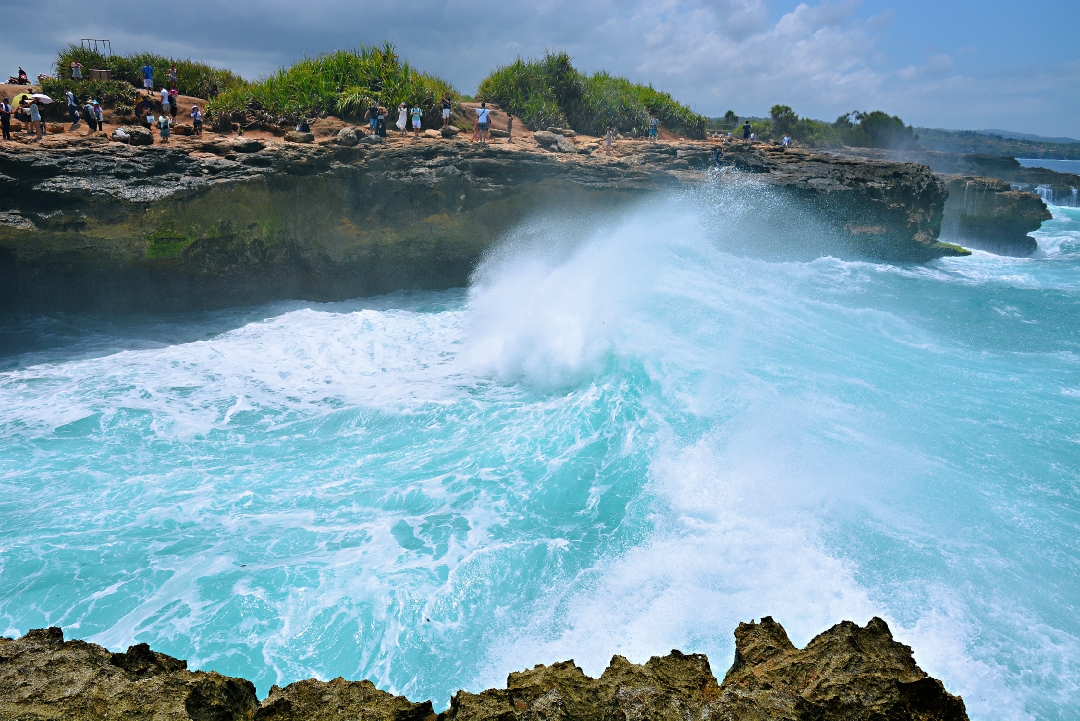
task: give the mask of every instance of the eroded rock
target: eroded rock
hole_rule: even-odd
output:
[[[304,144],[313,143],[315,137],[313,133],[293,130],[285,133],[284,140],[293,143]]]
[[[949,192],[949,200],[946,204],[941,233],[942,239],[1004,255],[1026,257],[1038,248],[1035,238],[1028,234],[1039,229],[1043,221],[1051,219],[1052,215],[1041,198],[1032,192],[1013,190],[1010,183],[999,179],[960,175],[944,176]]]
[[[226,677],[213,672],[188,671],[185,662],[150,650],[145,644],[130,647],[126,653],[112,653],[100,646],[80,641],[65,641],[60,628],[33,630],[18,640],[0,638],[0,719],[71,719],[76,721],[111,718],[134,718],[150,721],[246,721],[252,718],[258,705],[254,686],[246,680]]]
[[[895,641],[884,621],[874,618],[864,627],[843,621],[811,641],[804,649],[796,649],[778,623],[767,617],[759,623],[740,624],[737,630],[735,661],[719,685],[705,655],[673,652],[639,665],[617,655],[599,678],[590,678],[570,660],[510,674],[505,688],[473,693],[459,691],[437,721],[734,721],[967,721],[964,702],[916,666],[910,648]],[[249,682],[186,669],[186,662],[155,652],[143,643],[118,654],[82,641],[64,642],[60,629],[33,630],[18,640],[0,639],[0,718],[89,720],[110,717],[169,721],[187,719],[198,721],[436,721],[430,702],[416,703],[380,690],[370,682],[302,680],[282,688],[275,686],[260,705]]]

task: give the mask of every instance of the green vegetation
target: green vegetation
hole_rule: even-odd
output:
[[[663,127],[690,137],[704,137],[705,118],[676,101],[668,94],[604,72],[587,75],[574,68],[566,52],[548,53],[540,60],[518,60],[491,73],[479,86],[476,98],[495,104],[519,117],[530,130],[552,127],[569,127],[577,132],[601,136],[609,126],[621,133],[644,134],[647,130],[650,116],[656,115]]]
[[[972,153],[1029,158],[1080,160],[1080,143],[1062,143],[1004,138],[1000,136],[972,131],[954,131],[935,129],[919,128],[919,144],[926,149],[948,152]]]
[[[85,80],[73,82],[69,80],[46,80],[41,84],[42,92],[57,100],[50,108],[61,114],[66,111],[65,91],[71,89],[81,107],[89,100],[97,100],[104,108],[133,107],[136,101],[136,89],[128,83],[120,81],[97,81]]]
[[[440,100],[445,93],[457,98],[457,93],[451,85],[437,77],[421,73],[399,58],[391,44],[386,43],[381,47],[361,47],[356,50],[343,50],[305,59],[258,82],[229,89],[208,103],[210,118],[230,117],[239,122],[273,125],[289,125],[304,117],[319,117],[334,114],[344,117],[361,118],[372,100],[385,107],[392,108],[403,102],[410,106],[418,102],[427,124],[440,124]]]
[[[809,118],[800,118],[789,105],[776,105],[771,108],[769,118],[748,118],[758,139],[779,141],[786,134],[802,144],[811,147],[837,147],[841,146],[907,149],[916,147],[919,137],[910,126],[905,126],[901,118],[879,111],[866,112],[857,111],[841,116],[833,123]],[[739,117],[729,110],[723,118],[709,119],[709,130],[730,131],[741,138]]]
[[[184,95],[208,98],[215,86],[219,92],[247,84],[240,76],[228,70],[215,68],[186,59],[178,59],[150,53],[140,53],[129,55],[104,55],[73,44],[58,52],[55,69],[57,79],[66,81],[71,79],[70,62],[77,59],[83,66],[84,84],[90,69],[106,69],[111,71],[113,80],[127,83],[134,87],[142,88],[142,66],[148,64],[154,68],[154,88],[159,89],[165,85],[169,67],[176,66],[178,73],[178,91]],[[85,92],[75,91],[81,96]]]

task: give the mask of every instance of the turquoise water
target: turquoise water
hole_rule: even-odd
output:
[[[657,203],[571,245],[552,246],[552,228],[538,223],[487,259],[469,290],[394,295],[337,304],[281,303],[237,311],[129,320],[65,315],[7,320],[0,337],[0,634],[50,625],[117,650],[140,640],[202,668],[249,677],[260,690],[308,676],[362,678],[443,708],[454,691],[502,684],[508,671],[571,657],[595,675],[615,652],[639,662],[673,648],[708,653],[718,676],[730,665],[736,623],[772,614],[800,645],[838,620],[883,616],[925,669],[964,696],[973,719],[1076,718],[1080,705],[1080,209],[1058,207],[1038,235],[1040,252],[1028,260],[976,254],[913,267],[824,258],[806,262],[771,261],[727,254],[704,220],[682,205]]]

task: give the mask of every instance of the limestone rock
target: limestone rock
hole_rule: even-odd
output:
[[[359,139],[358,143],[365,145],[378,145],[384,143],[384,137],[377,135],[373,134],[371,135],[366,135]]]
[[[127,131],[123,128],[116,128],[113,132],[111,137],[115,141],[119,142],[126,143],[130,140],[130,136]]]
[[[560,136],[548,131],[537,131],[533,133],[533,138],[541,147],[550,148],[555,146]]]
[[[180,136],[191,136],[194,134],[194,130],[191,125],[181,124],[177,124],[172,127],[172,134]]]
[[[844,621],[816,637],[802,650],[795,648],[780,625],[767,616],[758,623],[740,624],[736,632],[736,659],[719,685],[706,656],[675,651],[639,665],[615,655],[599,679],[590,678],[571,660],[509,674],[505,688],[472,693],[459,691],[437,721],[754,721],[968,721],[963,701],[916,666],[910,648],[894,641],[885,622],[875,617],[864,627]],[[430,702],[416,703],[377,689],[371,682],[301,680],[282,688],[274,686],[260,705],[250,682],[187,669],[186,662],[151,650],[145,643],[132,646],[124,653],[112,653],[99,646],[79,641],[65,642],[59,628],[31,631],[19,640],[0,639],[0,718],[87,721],[111,717],[169,721],[436,721]]]
[[[1051,219],[1052,215],[1041,198],[1034,193],[1014,190],[1009,182],[991,178],[960,175],[944,176],[950,196],[946,204],[941,234],[943,240],[982,249],[1002,255],[1025,257],[1037,250],[1037,241],[1028,234],[1039,229],[1043,221]]]
[[[459,129],[452,125],[447,125],[443,127],[439,131],[444,138],[451,138],[459,134]]]
[[[128,136],[128,144],[138,146],[152,145],[154,141],[154,137],[150,129],[139,126],[130,126],[123,128]]]
[[[284,138],[285,141],[295,143],[305,144],[314,142],[314,134],[309,132],[306,133],[293,130],[285,133]]]
[[[396,696],[378,689],[369,681],[351,682],[339,677],[327,682],[311,679],[295,682],[283,688],[274,685],[255,714],[256,721],[353,721],[360,719],[367,721],[436,721],[431,702],[413,703],[403,696]]]
[[[239,137],[229,141],[227,145],[228,150],[233,152],[246,154],[258,152],[264,149],[266,145],[264,141],[254,138]]]
[[[336,137],[336,143],[346,147],[352,147],[357,145],[359,141],[359,138],[355,128],[351,127],[346,127],[339,130]]]
[[[492,138],[505,138],[509,137],[509,133],[504,130],[491,128],[489,132]]]
[[[423,135],[428,138],[437,139],[443,137],[439,130],[432,129],[428,129],[423,131]]]
[[[186,662],[150,650],[144,643],[130,647],[126,653],[112,653],[100,646],[79,641],[65,642],[60,628],[33,630],[18,640],[0,638],[0,719],[63,719],[138,718],[150,721],[174,721],[193,720],[238,721],[251,719],[258,705],[254,687],[250,682],[210,673],[187,671]]]
[[[864,628],[846,620],[814,638],[802,651],[793,646],[782,626],[767,616],[758,623],[743,623],[736,629],[736,656],[721,685],[719,695],[708,704],[710,721],[735,721],[739,719],[801,719],[877,721],[968,721],[963,700],[946,692],[940,681],[929,677],[914,663],[911,648],[895,641],[885,621],[875,617]]]
[[[555,146],[559,152],[573,154],[578,152],[577,146],[570,140],[566,137],[561,135],[557,137]]]

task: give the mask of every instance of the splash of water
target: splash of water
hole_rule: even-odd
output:
[[[728,252],[736,239],[769,231],[731,198],[722,213],[701,213],[692,202],[658,204],[599,227],[549,220],[526,227],[484,262],[468,292],[402,294],[341,304],[294,304],[129,324],[53,316],[5,332],[24,338],[0,375],[0,625],[9,636],[47,623],[114,648],[142,640],[200,666],[254,679],[259,690],[307,676],[371,678],[384,688],[445,705],[452,691],[501,684],[509,670],[570,657],[597,674],[614,652],[638,661],[674,647],[708,653],[719,675],[730,661],[736,622],[772,614],[800,644],[838,620],[885,617],[925,668],[965,697],[973,718],[1067,718],[1080,700],[1078,497],[1080,214],[1060,207],[1039,234],[1039,257],[1018,259],[982,254],[913,267],[845,261],[771,262]]]

